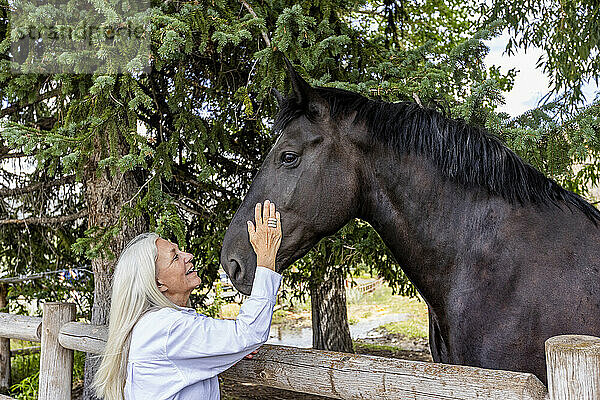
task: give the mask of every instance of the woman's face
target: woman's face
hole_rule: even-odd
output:
[[[161,238],[157,238],[156,243],[158,253],[156,262],[157,270],[157,282],[159,290],[172,301],[179,306],[186,306],[189,296],[195,287],[202,283],[191,261],[193,257],[191,254],[179,250],[177,245]]]

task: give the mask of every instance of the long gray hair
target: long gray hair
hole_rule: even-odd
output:
[[[121,254],[116,266],[113,278],[108,337],[99,368],[95,376],[93,387],[98,397],[108,400],[123,400],[125,383],[127,376],[127,364],[132,330],[139,319],[149,310],[167,307],[178,309],[178,307],[159,291],[156,281],[156,261],[158,252],[156,242],[159,236],[154,233],[145,233],[139,235],[129,242]]]

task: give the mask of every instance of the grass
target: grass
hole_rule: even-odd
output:
[[[27,341],[16,339],[10,339],[10,345],[11,349],[18,349],[35,346],[40,346],[40,342],[35,342]]]
[[[16,355],[11,358],[11,381],[13,385],[11,387],[11,395],[20,400],[34,400],[37,398],[38,386],[38,376],[40,357],[40,353],[35,353],[24,355]],[[11,349],[17,349],[36,346],[40,346],[40,343],[11,339],[10,342]]]
[[[11,358],[11,382],[16,383],[21,382],[21,381],[37,372],[39,368],[39,352],[27,355],[16,355]],[[14,339],[10,339],[10,347],[12,350],[30,347],[40,346],[40,342],[33,342]]]
[[[11,358],[11,381],[13,384],[11,388],[11,395],[18,400],[33,400],[37,399],[38,385],[38,376],[40,357],[39,352],[25,355],[16,355]],[[74,383],[83,383],[85,353],[76,350],[74,353],[73,378]],[[36,346],[40,346],[40,342],[33,342],[11,339],[10,344],[12,350],[17,349]]]
[[[222,305],[220,310],[219,315],[220,318],[229,319],[235,319],[239,313],[240,305],[236,303],[227,303],[223,305]]]
[[[427,321],[425,321],[425,325],[422,320],[414,319],[410,319],[408,320],[388,323],[381,326],[380,325],[380,329],[384,330],[390,333],[396,334],[400,334],[405,337],[409,339],[428,339],[428,328]]]
[[[425,303],[417,298],[410,298],[398,295],[393,295],[391,289],[387,285],[383,285],[375,290],[374,292],[363,295],[355,304],[351,304],[362,308],[369,307],[375,310],[381,311],[384,310],[388,313],[408,313],[418,315],[426,315],[427,311],[427,307]]]

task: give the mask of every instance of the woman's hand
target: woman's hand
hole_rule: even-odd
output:
[[[261,203],[257,203],[255,209],[255,218],[256,226],[250,221],[247,222],[250,242],[257,256],[257,266],[261,266],[266,267],[275,271],[275,263],[277,252],[281,244],[282,234],[280,216],[279,212],[276,212],[275,205],[268,200],[265,200],[264,204],[261,208]],[[278,225],[274,228],[267,225],[270,218],[276,219]]]

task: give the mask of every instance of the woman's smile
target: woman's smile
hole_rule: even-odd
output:
[[[176,304],[182,306],[186,306],[189,296],[194,289],[202,283],[200,278],[192,261],[194,255],[180,250],[178,246],[166,240],[159,238],[156,242],[158,253],[156,262],[157,270],[157,284],[159,289],[172,301]]]

